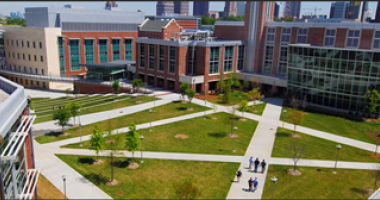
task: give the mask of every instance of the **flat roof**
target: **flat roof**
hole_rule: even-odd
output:
[[[127,64],[128,65],[136,64],[136,61],[130,60],[118,60],[114,61],[105,63],[93,63],[91,64],[81,63],[78,65],[92,68],[125,68]]]

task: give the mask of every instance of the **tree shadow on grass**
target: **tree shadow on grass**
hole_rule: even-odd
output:
[[[349,190],[356,193],[361,194],[365,193],[363,191],[365,190],[355,187],[354,188],[350,188]]]
[[[289,133],[278,131],[280,132],[276,132],[276,137],[290,137],[291,134]]]
[[[65,133],[60,131],[58,132],[52,131],[44,134],[47,136],[50,136],[59,137]]]
[[[128,167],[130,163],[130,159],[126,160],[120,160],[114,161],[112,165],[115,167],[120,168],[124,168]]]
[[[209,133],[207,134],[211,137],[218,138],[218,139],[223,138],[227,136],[227,133],[225,132],[220,131],[220,132]]]
[[[108,180],[109,179],[100,174],[90,173],[92,174],[88,174],[84,175],[85,178],[90,181],[96,184],[96,185],[105,184]]]
[[[85,157],[79,157],[78,159],[78,163],[84,164],[88,164],[92,165],[93,164],[95,160],[93,158]]]
[[[187,107],[177,107],[179,108],[175,108],[180,111],[184,111],[187,110]]]

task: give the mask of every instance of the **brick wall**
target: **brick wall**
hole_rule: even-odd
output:
[[[344,29],[338,28],[336,32],[335,42],[334,47],[340,48],[344,48],[345,46],[347,34],[347,29]]]
[[[362,49],[372,49],[372,42],[374,35],[374,29],[362,29],[361,33],[361,37],[359,43],[359,48]]]
[[[81,82],[74,82],[74,86],[78,86],[79,89],[81,94],[101,94],[110,93],[114,93],[114,91],[111,86],[112,85],[103,85],[91,83]],[[130,88],[123,88],[122,86],[119,92],[120,93],[130,93]]]
[[[308,31],[307,43],[310,44],[319,46],[323,46],[324,44],[324,42],[325,28],[309,28]]]

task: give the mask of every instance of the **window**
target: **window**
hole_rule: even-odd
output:
[[[29,73],[32,74],[32,68],[30,66],[29,71]]]
[[[328,30],[330,29],[326,30],[325,37],[325,46],[333,46],[334,44],[336,30]]]
[[[44,69],[41,69],[41,74],[44,75]]]
[[[144,68],[145,66],[145,44],[141,43],[140,46],[140,66],[138,67]]]
[[[94,63],[94,51],[93,44],[94,44],[92,39],[86,39],[84,40],[85,50],[85,63],[90,64]]]
[[[27,41],[27,42],[27,46],[29,49],[30,45],[29,41]]]
[[[34,61],[37,62],[37,57],[38,56],[34,55]]]
[[[125,56],[125,60],[132,60],[132,39],[127,38],[129,39],[124,39]]]
[[[165,46],[161,45],[159,47],[159,66],[158,70],[163,71],[164,71],[164,64],[165,50]]]
[[[23,54],[23,60],[25,60],[25,54]]]
[[[20,55],[21,54],[17,53],[17,59],[20,59]]]
[[[285,45],[289,44],[290,40],[291,29],[289,28],[282,28],[281,43],[281,45]]]
[[[41,62],[43,62],[43,56],[40,56]]]
[[[24,46],[24,41],[21,41],[21,44],[23,48]]]
[[[31,61],[31,55],[29,53],[28,58],[28,60]]]
[[[267,30],[267,44],[274,44],[275,32],[275,28],[272,28],[268,27]]]
[[[35,68],[35,74],[38,74],[38,70],[39,69]]]
[[[112,58],[113,62],[115,60],[120,60],[120,39],[113,39],[111,40],[112,46]]]
[[[348,32],[347,43],[346,47],[351,47],[355,48],[358,47],[359,42],[360,30],[349,30]]]
[[[12,39],[11,42],[12,47],[14,44]]]
[[[98,43],[99,49],[99,61],[100,63],[104,63],[108,62],[108,52],[107,39],[99,39]]]
[[[218,73],[219,61],[219,47],[211,47],[210,52],[210,61],[209,74],[216,74]]]
[[[65,60],[65,54],[64,43],[64,39],[62,37],[58,37],[59,54],[60,64],[60,72],[61,76],[65,76],[66,67]]]
[[[307,41],[307,33],[308,29],[304,28],[299,28],[298,31],[297,43],[306,43]]]
[[[154,44],[149,44],[149,64],[148,68],[150,69],[154,69]]]
[[[176,53],[176,48],[172,46],[170,46],[170,53],[169,57],[170,55],[169,64],[169,73],[175,73],[175,69]]]
[[[32,79],[31,82],[31,86],[35,85],[34,84]]]
[[[9,39],[7,39],[7,45],[9,45]]]
[[[34,41],[33,42],[33,48],[36,48],[36,45]]]
[[[375,31],[374,37],[373,48],[376,49],[380,49],[380,31]]]
[[[264,59],[264,64],[263,68],[264,66],[263,73],[265,73],[270,74],[272,70],[273,56],[273,51],[274,47],[269,45],[266,46],[266,47]]]
[[[69,49],[70,63],[70,67],[71,71],[80,70],[79,61],[80,63],[80,53],[79,44],[79,40],[69,40]]]
[[[25,79],[25,84],[28,85],[28,79]]]
[[[11,55],[9,51],[8,53],[8,57],[11,58]]]
[[[232,60],[233,54],[233,47],[231,46],[227,46],[225,47],[224,62],[224,72],[227,72],[232,71],[232,62],[233,58]]]
[[[244,45],[240,45],[238,49],[238,61],[237,70],[243,70],[244,58]]]
[[[280,57],[279,61],[278,74],[281,75],[286,75],[287,65],[287,54],[288,52],[287,47],[283,46],[282,46],[280,50]]]
[[[27,73],[26,67],[24,65],[24,73]]]
[[[17,39],[16,41],[16,45],[18,48],[18,44],[19,44]]]
[[[196,54],[197,54],[196,50],[196,46],[194,44],[188,47],[187,58],[187,66],[186,73],[190,75],[196,74],[196,62],[197,58]]]
[[[16,53],[12,52],[12,55],[15,60],[15,54]]]
[[[42,42],[39,42],[40,49],[42,49]]]

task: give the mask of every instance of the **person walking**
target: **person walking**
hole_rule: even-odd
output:
[[[264,173],[266,165],[266,163],[264,159],[263,160],[261,163],[262,173]]]
[[[237,178],[237,179],[238,184],[242,175],[242,173],[240,169],[239,169],[236,174]]]
[[[255,158],[257,159],[254,161],[255,168],[254,172],[256,173],[259,165],[260,163],[259,158]]]
[[[252,168],[253,162],[254,162],[253,157],[250,157],[249,162],[249,170],[253,169]]]
[[[254,187],[252,192],[255,192],[259,183],[257,179],[257,178],[256,176],[254,182],[253,180],[253,185]]]
[[[253,182],[253,178],[251,177],[248,181],[249,186],[249,190],[247,191],[251,192],[252,190]]]

